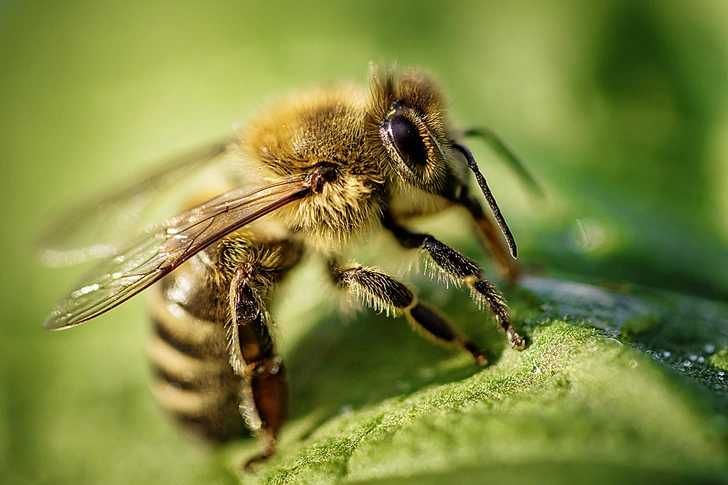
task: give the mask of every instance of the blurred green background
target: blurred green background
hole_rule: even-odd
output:
[[[146,388],[144,303],[141,298],[82,328],[55,334],[41,332],[40,322],[79,271],[43,269],[31,256],[30,241],[57,209],[132,175],[155,160],[224,135],[262,104],[294,89],[343,79],[364,83],[370,60],[427,67],[440,79],[451,97],[453,118],[460,126],[492,126],[528,165],[548,193],[546,203],[534,199],[484,146],[471,145],[518,240],[523,261],[551,273],[589,280],[637,283],[720,300],[728,300],[728,2],[696,1],[422,2],[388,1],[305,3],[210,1],[49,2],[7,1],[0,2],[0,194],[2,223],[0,289],[0,483],[237,483],[228,465],[236,459],[186,440],[155,406]],[[294,347],[304,329],[282,325],[286,352]],[[435,358],[448,358],[449,353],[436,348]],[[295,416],[307,414],[293,402]]]

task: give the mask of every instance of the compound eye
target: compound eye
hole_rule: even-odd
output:
[[[388,155],[387,159],[391,162],[391,168],[407,183],[427,191],[435,193],[444,185],[448,170],[447,162],[423,117],[415,110],[406,106],[402,101],[398,100],[392,103],[390,111],[386,115],[379,128],[379,134]]]
[[[395,146],[398,152],[402,157],[412,168],[421,167],[427,164],[428,155],[428,151],[424,141],[417,127],[406,117],[400,113],[396,113],[391,116],[388,125],[389,137],[391,141]]]

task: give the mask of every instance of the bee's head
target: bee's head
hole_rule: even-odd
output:
[[[395,66],[383,74],[373,71],[371,82],[372,97],[367,110],[367,128],[368,140],[379,147],[381,152],[379,158],[384,161],[386,171],[392,172],[404,182],[430,192],[437,192],[445,183],[449,169],[448,160],[451,156],[452,147],[447,137],[444,96],[439,87],[420,70],[410,69],[399,70]]]

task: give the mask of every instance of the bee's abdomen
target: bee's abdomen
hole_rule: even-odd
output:
[[[154,294],[151,308],[154,331],[149,347],[149,355],[154,373],[153,391],[161,405],[192,431],[214,440],[228,440],[245,434],[245,426],[239,410],[240,396],[243,382],[239,376],[235,375],[229,363],[225,332],[222,323],[205,320],[194,316],[178,302],[170,301],[163,288],[164,282],[153,290]]]

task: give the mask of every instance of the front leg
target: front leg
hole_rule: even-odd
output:
[[[471,290],[472,297],[479,305],[485,303],[495,318],[496,322],[505,332],[512,347],[520,350],[525,347],[525,339],[517,333],[511,324],[508,307],[503,296],[497,287],[481,277],[482,271],[478,264],[438,240],[431,235],[413,232],[398,224],[389,213],[385,213],[382,219],[383,225],[391,232],[402,246],[406,248],[418,248],[426,251],[437,269],[446,277],[457,284],[466,283]]]

